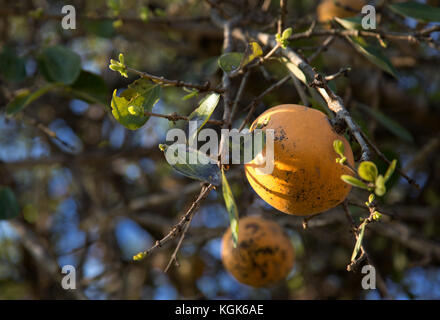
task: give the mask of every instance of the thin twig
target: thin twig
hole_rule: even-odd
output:
[[[167,119],[170,121],[175,122],[179,120],[190,121],[189,117],[188,116],[178,115],[177,113],[173,113],[169,115],[160,114],[147,111],[146,112],[145,110],[144,115],[149,116],[163,118]],[[222,125],[224,121],[220,120],[215,120],[211,119],[207,121],[207,123],[215,125]]]
[[[277,29],[279,34],[281,34],[283,31],[285,27],[285,18],[287,13],[286,4],[287,0],[280,0],[280,5],[279,16],[277,24]]]
[[[209,81],[206,81],[205,84],[194,84],[186,82],[179,80],[173,80],[167,79],[162,76],[157,76],[128,67],[127,66],[127,71],[136,74],[141,77],[147,79],[163,84],[169,85],[177,87],[182,87],[195,89],[201,92],[210,92],[223,93],[224,89],[212,87]]]
[[[249,121],[253,113],[254,112],[258,102],[266,95],[279,87],[290,79],[290,75],[288,75],[283,78],[265,90],[265,91],[255,98],[252,101],[244,110],[250,109],[246,117],[241,124],[238,130],[240,132],[241,132]]]
[[[244,91],[244,87],[245,87],[250,74],[250,71],[247,71],[244,75],[242,79],[237,93],[232,106],[231,117],[231,119],[233,119],[236,112],[236,109]]]
[[[214,187],[214,186],[210,184],[208,185],[204,185],[201,190],[196,200],[192,203],[190,207],[175,226],[171,229],[169,233],[160,240],[157,240],[153,246],[147,250],[142,252],[137,255],[141,259],[147,256],[153,251],[158,248],[162,246],[169,241],[174,238],[181,232],[183,227],[191,218],[191,217],[199,207],[202,200],[206,198],[209,193]]]
[[[181,234],[179,241],[169,261],[169,262],[164,270],[164,273],[168,273],[167,272],[174,261],[176,264],[177,267],[178,265],[177,254],[182,244],[186,234],[189,228],[191,222],[194,216],[192,214],[189,220],[186,224],[182,233]]]

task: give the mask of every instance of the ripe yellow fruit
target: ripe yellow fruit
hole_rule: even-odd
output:
[[[262,199],[275,208],[287,214],[306,216],[322,212],[334,207],[343,201],[352,187],[341,180],[340,176],[344,174],[352,175],[351,170],[335,161],[338,155],[333,148],[333,140],[341,140],[344,145],[347,162],[354,167],[353,154],[350,145],[344,137],[335,132],[326,115],[318,110],[295,104],[286,104],[271,108],[259,116],[250,127],[252,131],[258,123],[266,123],[262,130],[274,129],[274,168],[271,174],[261,174],[261,167],[265,167],[266,163],[262,164],[257,161],[258,156],[244,166],[247,179],[254,190]],[[266,161],[266,150],[262,150],[262,158]]]
[[[259,287],[266,286],[277,283],[286,277],[292,268],[294,260],[294,249],[289,239],[282,228],[276,223],[272,221],[253,216],[248,216],[239,220],[239,228],[238,243],[236,248],[233,247],[232,233],[230,229],[227,230],[222,239],[222,249],[221,254],[223,263],[226,269],[240,282],[255,287]]]
[[[343,18],[347,17],[354,16],[361,12],[362,7],[367,4],[364,0],[323,0],[317,8],[318,22],[326,22],[336,17]],[[340,6],[336,5],[335,1],[339,2],[342,6],[346,6],[359,12],[357,13],[346,9]]]

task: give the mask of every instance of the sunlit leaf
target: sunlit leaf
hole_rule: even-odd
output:
[[[291,76],[294,76],[306,85],[308,85],[309,81],[313,80],[314,79],[307,78],[306,74],[298,67],[285,57],[282,57],[279,59],[281,63],[285,65],[289,72]]]
[[[355,259],[357,256],[362,244],[362,242],[364,235],[366,224],[364,223],[362,223],[360,227],[360,232],[356,243],[352,254],[351,261],[355,261]]]
[[[152,83],[145,79],[139,79],[131,84],[119,97],[116,93],[117,89],[113,93],[113,97],[111,101],[112,113],[116,120],[130,130],[135,130],[144,125],[149,118],[144,112],[147,111],[151,111],[154,105],[159,101],[161,92],[161,86]]]
[[[81,71],[81,60],[79,55],[66,47],[57,45],[44,48],[39,58],[39,67],[46,80],[50,82],[59,82],[68,85],[72,84],[78,77]]]
[[[230,226],[232,234],[233,244],[234,248],[238,245],[239,224],[239,220],[238,209],[235,202],[234,197],[231,190],[225,174],[222,169],[222,188],[223,196],[228,214],[230,222]]]
[[[354,177],[349,175],[341,175],[341,179],[345,182],[353,186],[358,187],[364,189],[368,189],[367,185],[365,183]]]
[[[212,93],[204,98],[200,103],[198,108],[197,108],[189,115],[188,120],[197,122],[197,128],[194,132],[189,139],[189,144],[191,145],[200,129],[203,127],[210,118],[213,112],[218,104],[220,98],[220,94]]]
[[[389,4],[389,8],[395,12],[404,16],[413,18],[421,21],[428,22],[440,22],[440,8],[427,5],[422,3],[410,1],[411,2]]]
[[[345,150],[343,142],[340,140],[334,140],[333,145],[333,147],[335,151],[340,157],[344,157],[344,154]]]
[[[376,179],[378,174],[378,170],[376,166],[373,162],[369,161],[365,161],[361,162],[358,168],[358,173],[361,178],[365,180],[370,182],[374,182]]]
[[[160,145],[161,150],[165,152],[166,157],[172,168],[181,174],[190,178],[210,183],[216,186],[220,185],[220,170],[217,164],[205,154],[195,149],[189,148],[185,144],[177,145],[178,144],[169,146],[165,145]],[[169,161],[170,156],[174,160],[173,162]]]
[[[340,25],[346,29],[357,30],[362,30],[362,17],[358,16],[353,16],[355,17],[350,17],[344,18],[334,17],[334,18]]]
[[[375,194],[379,196],[383,196],[386,192],[385,181],[383,176],[381,175],[379,175],[376,180],[375,183]]]
[[[12,219],[18,215],[20,211],[20,208],[17,200],[15,196],[13,191],[8,187],[1,187],[0,185],[0,220]]]
[[[386,172],[384,177],[384,181],[387,182],[390,178],[394,172],[397,164],[397,160],[395,159],[393,159]]]
[[[247,47],[246,49],[240,65],[240,68],[242,68],[251,62],[256,58],[263,55],[263,51],[260,46],[257,42],[250,42]]]

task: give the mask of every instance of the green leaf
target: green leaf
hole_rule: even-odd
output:
[[[381,175],[379,175],[376,180],[375,183],[375,194],[378,196],[383,196],[386,192],[385,181],[383,176]]]
[[[72,84],[79,77],[81,70],[81,60],[79,55],[73,51],[63,46],[55,45],[57,46],[46,47],[38,59],[40,70],[48,82],[59,82],[68,85]]]
[[[82,70],[79,76],[75,82],[71,85],[74,95],[80,99],[90,103],[99,103],[107,106],[108,102],[108,88],[106,83],[101,76],[84,70]]]
[[[166,153],[166,157],[171,156],[177,161],[172,162],[167,159],[173,169],[181,174],[190,178],[210,183],[216,186],[220,185],[220,170],[217,164],[212,161],[207,155],[195,149],[190,148],[183,144],[177,144],[169,146],[162,144],[158,147]],[[181,152],[179,152],[179,148],[181,148]]]
[[[224,72],[229,73],[240,68],[241,62],[243,58],[244,54],[239,52],[232,52],[228,53],[222,54],[218,60],[218,64],[219,66]]]
[[[7,46],[3,46],[3,50],[0,54],[0,72],[4,79],[11,82],[21,82],[26,76],[25,63],[25,59],[18,57],[13,49]]]
[[[183,89],[189,93],[183,97],[182,98],[183,102],[184,101],[188,100],[194,97],[197,97],[199,93],[198,90],[195,89],[191,90],[185,90],[185,88]]]
[[[397,79],[397,72],[396,70],[388,58],[384,55],[380,49],[375,46],[369,44],[361,37],[346,37],[351,42],[355,49],[363,55],[370,61],[377,66]]]
[[[355,17],[350,17],[344,18],[334,17],[334,18],[343,28],[351,30],[362,30],[362,17],[358,16],[353,16]]]
[[[352,254],[351,261],[355,261],[356,256],[357,256],[362,244],[362,242],[364,235],[366,224],[364,223],[362,223],[360,227],[360,232],[356,243]]]
[[[240,64],[240,68],[242,68],[251,62],[256,58],[263,55],[263,51],[260,46],[257,42],[250,42],[247,47],[246,49],[243,57]]]
[[[146,111],[151,111],[154,105],[160,100],[161,88],[158,84],[153,84],[146,79],[139,79],[134,82],[118,97],[116,94],[117,89],[113,93],[113,97],[111,103],[112,113],[116,120],[130,130],[135,130],[146,124],[144,123],[150,118],[143,113]]]
[[[110,38],[114,37],[116,33],[113,24],[113,20],[109,19],[104,19],[100,20],[88,20],[84,22],[84,27],[86,31],[94,34],[99,37],[106,38]]]
[[[389,5],[390,9],[395,12],[404,16],[413,18],[421,21],[428,22],[440,22],[440,8],[431,6],[424,4],[416,2],[397,3]]]
[[[282,57],[279,59],[281,63],[285,65],[285,66],[288,70],[290,74],[290,75],[295,77],[305,84],[307,86],[310,81],[314,79],[307,78],[306,74],[298,67],[285,57]]]
[[[189,144],[191,145],[200,129],[204,126],[211,116],[213,112],[218,104],[220,98],[220,94],[212,93],[204,98],[200,103],[198,108],[197,108],[189,115],[188,119],[191,121],[196,121],[197,125],[197,129],[192,135],[189,139]]]
[[[397,164],[397,160],[395,159],[393,159],[386,172],[384,177],[384,181],[387,182],[390,178],[394,172]]]
[[[228,214],[230,222],[230,226],[232,234],[233,244],[234,248],[236,248],[238,243],[239,225],[239,219],[238,210],[231,190],[225,174],[222,168],[222,188],[223,196]]]
[[[365,161],[361,162],[358,168],[358,173],[361,178],[365,180],[370,182],[374,182],[376,179],[378,174],[378,170],[376,166],[373,162],[369,161]]]
[[[397,137],[405,141],[410,143],[414,141],[414,139],[411,133],[394,120],[381,112],[377,110],[367,107],[363,105],[359,105],[360,108],[368,113],[372,116],[387,129]]]
[[[345,182],[353,186],[358,187],[364,189],[368,189],[367,185],[358,179],[352,176],[348,175],[341,175],[341,179]]]
[[[344,154],[345,150],[343,142],[340,140],[334,140],[333,145],[333,147],[335,151],[340,157],[344,157]]]
[[[20,211],[20,208],[16,198],[12,190],[8,187],[0,187],[0,220],[12,219],[18,215]]]
[[[26,107],[34,101],[46,93],[59,85],[57,84],[47,84],[39,89],[31,93],[28,89],[24,89],[11,101],[7,104],[6,109],[6,115],[13,115],[17,113]]]

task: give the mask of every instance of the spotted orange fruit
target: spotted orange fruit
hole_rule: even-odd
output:
[[[264,174],[260,170],[266,166],[271,157],[266,157],[266,149],[244,166],[247,179],[254,190],[262,199],[275,208],[287,214],[306,216],[322,212],[334,207],[343,201],[352,187],[339,179],[342,174],[352,175],[351,170],[335,161],[338,155],[333,148],[333,140],[341,140],[344,145],[347,162],[354,167],[353,154],[350,145],[344,137],[335,132],[326,115],[318,110],[295,104],[286,104],[271,108],[259,116],[250,127],[252,131],[258,124],[265,123],[263,130],[274,129],[273,172]]]
[[[292,268],[294,260],[294,249],[289,239],[282,228],[278,224],[273,221],[253,216],[248,216],[239,220],[239,228],[238,243],[236,248],[233,247],[232,233],[230,229],[227,230],[222,239],[222,249],[221,254],[223,263],[226,269],[240,282],[255,287],[259,287],[266,286],[277,283],[286,277]]]
[[[343,18],[357,15],[357,14],[361,13],[362,7],[367,4],[365,0],[324,0],[318,5],[317,9],[318,21],[322,22],[326,22],[336,17]],[[349,8],[355,10],[353,11],[342,7],[345,6]],[[336,2],[340,3],[342,6],[337,6]]]

